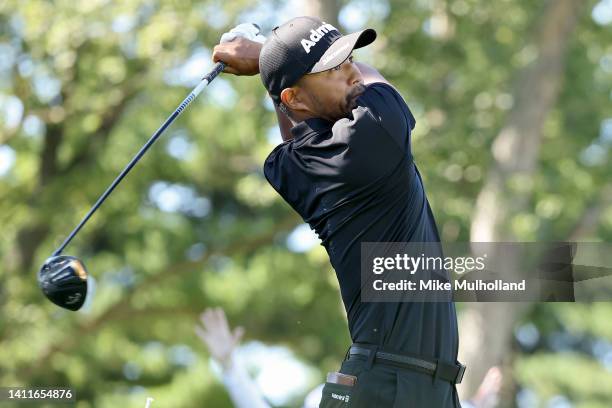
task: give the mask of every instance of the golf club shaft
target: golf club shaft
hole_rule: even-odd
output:
[[[127,174],[135,165],[151,146],[161,135],[166,129],[182,112],[201,92],[218,74],[222,72],[225,66],[224,62],[218,62],[215,66],[202,80],[184,100],[174,112],[166,120],[134,157],[127,165],[103,194],[99,197],[97,201],[61,245],[53,254],[53,256],[60,255],[65,248],[85,224]]]

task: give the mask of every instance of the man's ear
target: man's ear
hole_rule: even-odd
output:
[[[297,89],[293,87],[289,88],[286,88],[281,91],[280,98],[283,104],[292,110],[298,111],[303,110],[308,110],[308,108],[302,101],[301,95]]]

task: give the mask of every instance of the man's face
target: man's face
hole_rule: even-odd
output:
[[[335,68],[322,72],[303,76],[296,85],[300,94],[300,99],[310,113],[315,116],[333,121],[349,116],[352,110],[356,105],[356,99],[365,89],[362,76],[360,72],[353,62],[352,55],[347,60]]]

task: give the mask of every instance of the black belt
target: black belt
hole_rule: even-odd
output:
[[[377,351],[375,357],[375,362],[384,363],[402,368],[407,368],[428,374],[455,384],[461,383],[466,367],[466,366],[458,362],[454,364],[433,360],[414,357],[406,355],[395,354],[382,351]],[[368,357],[370,356],[371,350],[365,346],[357,345],[350,346],[349,355],[362,355]]]

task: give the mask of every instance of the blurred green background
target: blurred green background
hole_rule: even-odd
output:
[[[347,32],[369,26],[376,28],[380,38],[355,56],[379,69],[401,92],[418,119],[412,146],[444,241],[495,240],[542,241],[612,241],[612,194],[610,150],[612,143],[612,0],[495,1],[473,0],[234,1],[90,0],[84,1],[0,0],[0,361],[0,386],[70,386],[76,390],[79,407],[143,407],[147,396],[156,398],[151,407],[229,407],[230,401],[193,329],[199,313],[208,306],[223,306],[232,324],[246,327],[242,357],[269,401],[279,407],[300,407],[305,394],[338,366],[350,341],[335,276],[324,251],[310,231],[268,185],[262,173],[262,161],[280,140],[271,103],[257,77],[222,76],[215,80],[155,145],[65,252],[81,257],[98,284],[96,298],[82,313],[63,311],[46,300],[37,288],[37,270],[115,176],[211,66],[210,53],[222,33],[240,22],[258,22],[266,36],[272,27],[298,14],[318,14]],[[612,407],[612,303],[591,304],[551,303],[511,305],[458,304],[462,355],[469,368],[461,392],[471,396],[489,366],[502,365],[505,381],[500,407]]]

